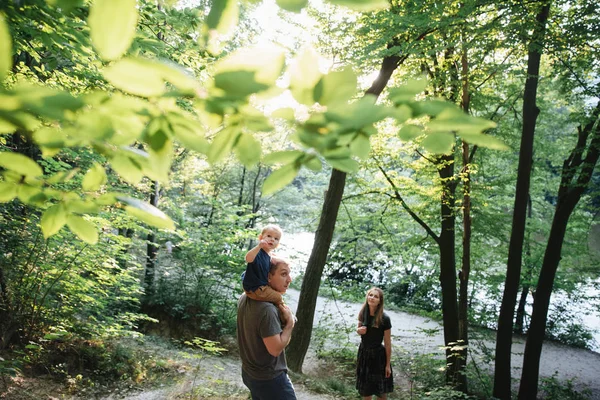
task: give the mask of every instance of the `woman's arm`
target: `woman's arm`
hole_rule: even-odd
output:
[[[385,374],[386,378],[390,376],[391,374],[391,354],[392,350],[391,337],[391,329],[388,329],[384,331],[384,345],[386,353],[386,361]]]
[[[364,325],[361,319],[361,315],[359,314],[357,330],[357,334],[362,335],[366,334],[367,331],[367,327],[365,326]]]

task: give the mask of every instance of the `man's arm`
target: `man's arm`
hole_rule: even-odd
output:
[[[286,323],[281,333],[268,337],[262,339],[268,352],[274,357],[278,357],[281,353],[290,342],[292,332],[295,322],[294,318],[289,307],[283,306],[282,310]]]

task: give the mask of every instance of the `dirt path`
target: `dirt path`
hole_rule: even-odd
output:
[[[566,380],[573,379],[575,389],[580,390],[586,387],[592,391],[590,399],[595,400],[600,400],[600,354],[592,351],[575,348],[546,341],[543,347],[540,366],[540,376],[545,377],[551,377],[556,373],[557,379]],[[437,352],[443,357],[443,351],[438,349],[444,344],[442,326],[438,323],[423,317],[417,316],[402,312],[388,311],[392,322],[392,328],[393,346],[407,351],[411,354],[424,354]],[[332,321],[339,321],[354,326],[361,305],[319,297],[317,301],[314,323],[316,326],[321,319],[328,319]],[[515,336],[513,340],[512,353],[512,363],[513,379],[520,380],[525,342],[523,337]],[[292,309],[296,309],[300,291],[289,289],[286,297],[286,301]],[[493,351],[495,347],[494,341],[489,340],[484,342],[485,346]],[[350,340],[359,343],[359,335],[349,335]]]
[[[241,381],[241,365],[238,357],[206,357],[191,364],[196,365],[183,372],[177,384],[135,394],[113,394],[100,400],[156,400],[181,399],[192,390],[200,391],[205,399],[247,399],[247,390]],[[587,386],[592,392],[590,399],[600,400],[600,354],[594,352],[546,342],[543,348],[540,371],[542,376],[551,376],[556,372],[559,380],[574,379],[574,386],[578,391]],[[424,318],[401,312],[388,311],[393,325],[392,332],[394,351],[405,351],[411,354],[421,354],[438,353],[442,357],[443,334],[441,324]],[[314,322],[315,326],[322,320],[327,322],[328,326],[335,324],[343,331],[342,326],[354,326],[360,305],[318,297]],[[513,377],[518,380],[520,376],[524,343],[523,338],[515,337],[513,345]],[[299,400],[330,400],[334,397],[309,392],[303,385],[296,382],[295,387]],[[318,365],[313,350],[309,349],[303,368],[304,372],[309,374],[318,370]],[[290,289],[285,297],[286,301],[294,311],[297,306],[300,292]],[[358,344],[359,340],[358,335],[348,334],[349,342]],[[495,348],[492,340],[484,343],[490,349]],[[220,396],[211,395],[219,392]],[[332,341],[331,345],[338,344]]]

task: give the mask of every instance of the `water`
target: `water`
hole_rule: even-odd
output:
[[[314,234],[309,232],[301,232],[299,233],[284,233],[281,244],[277,251],[277,255],[288,258],[291,262],[291,270],[294,277],[304,272],[314,241]],[[596,311],[594,312],[584,313],[580,314],[583,326],[593,331],[593,341],[590,345],[592,350],[596,352],[600,352],[600,313]],[[586,292],[591,297],[600,298],[600,291],[596,290],[590,285]]]

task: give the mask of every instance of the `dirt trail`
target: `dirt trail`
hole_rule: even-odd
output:
[[[573,379],[575,389],[580,390],[586,387],[592,391],[590,399],[595,400],[600,400],[600,354],[592,351],[580,349],[546,341],[543,347],[540,366],[540,376],[545,377],[551,377],[556,373],[558,379],[565,380]],[[438,352],[443,357],[443,351],[438,349],[444,344],[443,337],[443,330],[441,324],[423,317],[417,316],[402,312],[387,311],[392,321],[393,348],[406,350],[411,354],[422,354]],[[316,326],[321,318],[328,318],[354,326],[361,305],[319,297],[317,301],[314,323]],[[525,338],[518,336],[513,336],[512,363],[513,378],[519,380],[521,375]],[[286,301],[292,309],[296,309],[300,291],[289,289],[286,296]],[[494,341],[485,341],[485,346],[493,351],[495,347]],[[358,344],[360,339],[357,335],[349,335],[350,339]]]
[[[177,384],[135,394],[114,394],[101,400],[164,400],[182,398],[193,389],[202,391],[204,398],[219,399],[247,399],[247,390],[241,381],[241,365],[238,357],[206,357],[196,362],[196,366],[183,372]],[[543,348],[540,371],[542,376],[551,376],[556,372],[559,380],[574,379],[574,385],[577,390],[587,387],[592,391],[590,400],[600,400],[600,354],[594,352],[546,342]],[[393,325],[392,332],[394,351],[406,351],[412,354],[421,354],[438,353],[442,358],[444,353],[440,348],[443,344],[443,332],[440,323],[402,312],[388,311]],[[315,327],[322,318],[330,327],[334,324],[354,326],[360,305],[318,297],[314,321]],[[520,377],[524,339],[515,336],[513,346],[513,376],[517,381]],[[296,382],[295,387],[299,400],[326,400],[334,397],[309,392],[303,385]],[[303,368],[304,373],[317,372],[318,366],[313,350],[309,349]],[[299,295],[299,291],[290,289],[285,297],[286,303],[296,311]],[[358,335],[350,334],[347,339],[358,344],[359,340]],[[494,343],[490,340],[484,344],[490,349],[494,350]],[[221,397],[211,396],[211,393],[220,393]]]

